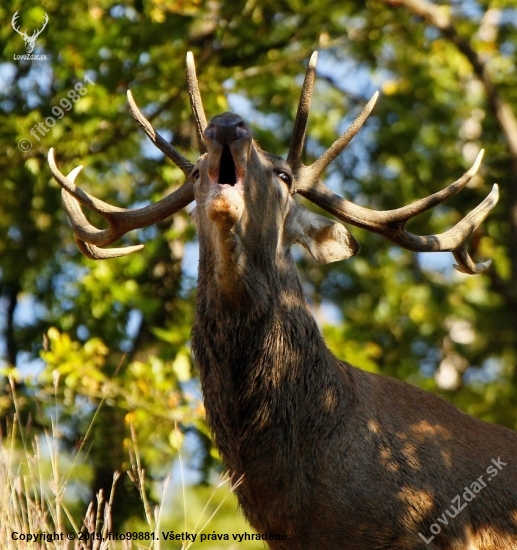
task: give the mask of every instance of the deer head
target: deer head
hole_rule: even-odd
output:
[[[37,38],[45,28],[48,22],[49,18],[45,12],[45,17],[42,28],[38,31],[39,30],[34,30],[31,36],[27,35],[26,31],[20,31],[16,25],[19,11],[16,11],[12,18],[11,24],[13,28],[17,33],[21,35],[24,40],[27,53],[32,53],[34,49],[36,40]]]
[[[254,210],[259,205],[251,199],[259,193],[267,194],[267,212],[273,202],[278,215],[284,216],[283,240],[286,247],[295,240],[305,245],[316,259],[324,262],[347,258],[357,253],[360,247],[344,226],[311,213],[294,201],[293,197],[297,192],[343,222],[380,234],[402,247],[414,251],[451,251],[458,263],[455,267],[464,273],[475,274],[487,269],[491,262],[474,263],[466,249],[467,239],[487,216],[498,200],[498,188],[495,184],[489,195],[471,212],[445,233],[422,236],[407,232],[405,225],[409,219],[435,206],[464,188],[475,174],[480,164],[483,152],[479,153],[473,165],[464,175],[444,189],[406,206],[388,211],[376,211],[359,206],[335,194],[323,185],[320,178],[327,167],[343,150],[361,127],[374,107],[378,94],[374,95],[351,125],[322,156],[309,166],[302,164],[302,154],[315,75],[317,53],[312,54],[303,85],[288,155],[286,160],[262,151],[253,140],[249,128],[238,115],[227,113],[217,116],[207,125],[197,82],[193,57],[190,51],[187,55],[187,82],[202,155],[195,165],[190,162],[156,132],[137,107],[129,90],[127,95],[131,113],[153,143],[183,171],[187,180],[181,187],[155,204],[135,210],[128,210],[110,205],[88,194],[74,184],[82,165],[75,168],[65,177],[56,166],[53,149],[49,151],[48,159],[52,174],[62,188],[63,201],[81,251],[91,259],[105,259],[128,254],[140,249],[143,245],[122,248],[102,249],[133,229],[141,228],[165,219],[196,199],[198,203],[194,216],[200,226],[204,217],[210,218],[216,226],[230,228],[239,221],[251,238],[258,228],[252,229],[253,219],[264,218],[263,212]],[[90,225],[81,210],[80,203],[97,212],[107,220],[109,228],[101,230]]]

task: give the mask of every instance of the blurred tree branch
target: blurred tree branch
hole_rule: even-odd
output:
[[[488,71],[486,61],[475,50],[471,43],[460,35],[453,20],[445,10],[424,0],[380,0],[387,4],[397,7],[402,6],[415,15],[423,18],[426,22],[440,30],[444,37],[457,46],[458,50],[462,52],[469,61],[476,75],[482,82],[485,88],[490,105],[505,135],[511,155],[517,167],[517,120],[510,105],[502,98]]]

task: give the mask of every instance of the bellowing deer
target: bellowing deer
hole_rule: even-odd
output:
[[[419,236],[408,232],[404,224],[412,217],[436,205],[462,189],[475,174],[482,155],[463,176],[443,190],[407,206],[386,212],[372,211],[340,198],[322,185],[320,175],[358,131],[372,109],[376,96],[368,103],[349,129],[311,166],[302,165],[301,158],[315,73],[316,55],[311,58],[306,74],[287,160],[261,150],[244,121],[237,114],[225,113],[205,122],[192,55],[187,55],[187,79],[202,155],[193,165],[156,132],[138,109],[128,91],[130,111],[149,137],[187,176],[184,185],[154,205],[132,211],[111,206],[83,192],[74,182],[81,166],[64,176],[58,169],[51,149],[48,159],[53,176],[62,187],[63,200],[81,250],[92,259],[115,257],[142,247],[102,250],[127,232],[164,219],[196,199],[193,217],[199,234],[200,254],[196,318],[191,344],[200,374],[208,422],[217,446],[234,479],[243,479],[236,491],[241,508],[251,525],[260,533],[267,533],[267,543],[272,550],[425,550],[517,550],[517,432],[470,418],[442,399],[394,379],[364,372],[334,357],[325,345],[305,300],[290,249],[294,242],[302,243],[320,263],[350,258],[360,250],[357,242],[344,226],[307,210],[292,198],[296,192],[345,222],[380,234],[412,251],[452,251],[462,272],[479,273],[490,263],[475,263],[467,253],[465,242],[474,229],[483,221],[497,201],[497,186],[482,203],[450,230],[440,235]],[[78,203],[102,214],[110,226],[101,231],[88,223]]]

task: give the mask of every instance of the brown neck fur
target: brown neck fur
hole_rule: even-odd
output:
[[[308,309],[290,253],[281,269],[248,269],[238,281],[249,281],[242,287],[237,300],[231,300],[214,285],[214,277],[210,270],[210,256],[208,252],[200,262],[196,324],[193,330],[192,345],[201,378],[208,420],[223,458],[236,480],[244,473],[246,481],[238,493],[248,517],[247,501],[250,508],[258,509],[256,499],[273,484],[286,500],[296,484],[303,486],[304,469],[311,465],[310,456],[338,423],[346,422],[331,404],[339,404],[343,411],[351,399],[350,388],[342,384],[343,373],[336,368],[337,361],[328,350]]]

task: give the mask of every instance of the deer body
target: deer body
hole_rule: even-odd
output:
[[[511,431],[474,420],[441,399],[389,378],[365,373],[335,359],[326,348],[309,313],[300,325],[300,318],[280,329],[275,311],[259,319],[262,327],[257,334],[245,312],[211,315],[202,307],[198,314],[193,340],[197,364],[200,370],[207,417],[222,457],[236,478],[245,477],[237,492],[245,517],[259,533],[287,533],[290,541],[269,543],[271,549],[385,549],[402,550],[445,549],[508,550],[517,548],[517,480],[516,476],[517,438]],[[461,495],[476,482],[486,484],[469,504]],[[502,468],[490,482],[487,470],[496,459]],[[435,538],[430,531],[431,524],[438,524],[443,530]],[[419,535],[433,540],[427,545]],[[438,522],[443,515],[448,526]]]
[[[191,343],[200,373],[207,418],[219,449],[235,480],[244,477],[236,492],[244,513],[258,533],[285,533],[290,540],[269,542],[271,549],[413,549],[436,548],[517,549],[517,433],[469,418],[443,400],[398,381],[366,373],[336,359],[327,348],[306,303],[290,249],[293,240],[304,241],[297,231],[306,232],[322,221],[319,216],[301,210],[278,175],[289,170],[283,161],[259,151],[235,114],[214,118],[215,129],[204,132],[208,153],[194,168],[196,207],[193,216],[199,233],[200,257],[196,319]],[[306,244],[316,256],[343,249],[346,256],[353,245],[343,235],[324,232]],[[452,518],[446,514],[454,497],[479,480],[479,494]],[[221,146],[230,148],[235,164],[235,179],[231,167],[222,166]],[[447,524],[435,538],[428,528],[444,515]],[[488,481],[487,468],[495,464],[501,465],[493,480]],[[228,145],[231,124],[242,126]],[[301,212],[310,219],[307,224],[292,222]],[[219,183],[221,173],[234,184]],[[491,518],[489,526],[477,518]]]
[[[196,320],[191,343],[199,370],[208,422],[223,460],[231,472],[233,481],[242,480],[236,490],[240,506],[253,528],[269,535],[267,543],[272,550],[517,550],[517,433],[467,417],[442,399],[395,380],[363,372],[335,358],[327,348],[306,303],[290,249],[296,241],[306,247],[318,262],[344,260],[358,253],[358,243],[344,226],[307,210],[292,198],[297,191],[344,222],[383,234],[397,244],[416,251],[452,250],[462,272],[479,273],[489,264],[474,262],[467,253],[464,242],[497,202],[496,186],[484,201],[452,229],[440,235],[421,236],[408,233],[403,226],[411,218],[462,189],[475,174],[481,156],[466,174],[443,190],[402,208],[382,213],[366,209],[335,196],[319,182],[321,173],[356,133],[373,107],[374,97],[351,126],[311,167],[300,163],[315,69],[315,55],[306,74],[287,161],[261,150],[241,117],[227,112],[206,123],[191,57],[187,57],[187,79],[202,155],[193,166],[155,131],[128,94],[132,114],[153,142],[187,175],[185,185],[156,204],[133,211],[113,207],[85,193],[74,184],[80,167],[64,177],[55,164],[51,149],[48,160],[54,177],[63,188],[63,200],[81,250],[90,258],[99,259],[119,256],[142,248],[102,249],[128,231],[166,218],[196,198],[197,205],[192,214],[199,235],[200,255]],[[89,224],[79,206],[79,202],[105,216],[110,226],[102,231]]]
[[[326,349],[309,314],[299,327],[300,318],[280,329],[276,311],[261,318],[259,333],[251,328],[249,317],[244,312],[212,315],[199,311],[194,335],[196,362],[200,370],[208,420],[223,458],[237,480],[244,473],[244,480],[237,490],[240,504],[251,525],[260,533],[287,533],[290,541],[270,544],[271,549],[411,549],[438,548],[517,549],[517,486],[515,466],[517,439],[512,432],[473,420],[445,402],[402,383],[362,372],[336,360]],[[453,518],[429,547],[417,533],[431,539],[430,526],[450,508],[452,500],[483,475],[486,486],[457,518]],[[507,464],[490,483],[486,471],[494,458]],[[479,544],[474,547],[474,530],[480,529]],[[488,527],[475,518],[492,518]],[[463,498],[455,507],[464,505]]]

